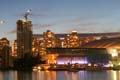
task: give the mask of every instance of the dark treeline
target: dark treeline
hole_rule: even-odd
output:
[[[45,64],[45,61],[41,61],[41,56],[39,56],[39,54],[36,56],[30,55],[29,53],[25,53],[25,55],[21,58],[16,58],[14,61],[14,68],[16,69],[23,70],[21,69],[25,70],[23,69],[28,70],[26,69],[31,70],[33,66],[40,64]]]

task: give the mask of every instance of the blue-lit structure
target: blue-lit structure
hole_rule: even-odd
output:
[[[104,48],[47,48],[47,54],[58,54],[58,56],[56,60],[56,63],[59,64],[69,64],[67,63],[76,64],[74,63],[83,64],[87,64],[91,63],[100,64],[104,64],[108,63],[110,59],[110,55],[108,54],[106,49]]]
[[[92,63],[95,64],[93,63],[97,64],[101,64],[104,63],[102,64],[108,63],[111,58],[110,53],[109,55],[106,49],[107,48],[90,48],[92,49],[87,49],[86,51],[86,55],[88,63]]]

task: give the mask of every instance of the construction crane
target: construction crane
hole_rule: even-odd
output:
[[[19,15],[23,17],[25,21],[27,21],[29,16],[35,16],[39,17],[40,16],[44,16],[44,14],[35,14],[33,11],[33,14],[31,9],[29,9],[25,12],[27,13],[23,13]],[[38,30],[38,29],[51,27],[51,26],[55,24],[45,24],[35,23],[37,24],[33,24],[33,26],[34,30]],[[12,34],[16,33],[16,27],[14,27],[14,29],[8,32],[8,34]]]
[[[25,20],[28,20],[28,16],[32,14],[31,11],[31,9],[28,9],[26,13],[24,15]]]

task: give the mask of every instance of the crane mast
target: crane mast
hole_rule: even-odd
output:
[[[27,10],[27,11],[24,15],[25,20],[28,20],[28,16],[31,15],[31,9]]]

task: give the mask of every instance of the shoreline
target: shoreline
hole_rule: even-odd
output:
[[[48,68],[44,68],[45,66],[44,67],[40,67],[40,66],[33,68],[35,67],[26,67],[22,68],[10,67],[4,68],[0,68],[0,71],[7,71],[11,70],[24,71],[40,71],[38,70],[43,71],[47,71],[45,70],[52,71],[67,71],[71,69],[81,71],[81,70],[88,71],[101,71],[112,70],[119,71],[120,69],[120,68],[112,67],[107,67],[95,66],[91,66],[79,67],[73,68],[69,68],[65,66],[59,66],[61,65],[58,66],[57,64],[57,67],[53,67],[51,66]]]

